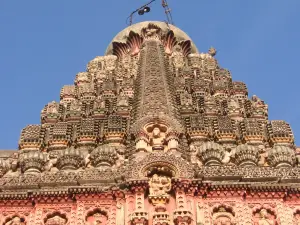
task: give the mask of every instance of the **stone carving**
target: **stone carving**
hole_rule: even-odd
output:
[[[214,210],[212,218],[213,218],[213,225],[232,225],[236,224],[235,222],[234,215],[228,208],[221,206]]]
[[[246,144],[242,145],[238,145],[235,151],[234,157],[237,165],[244,166],[256,166],[258,165],[259,157],[259,150],[257,147]]]
[[[198,153],[197,154],[201,161],[206,165],[220,165],[224,159],[225,157],[225,152],[224,148],[220,145],[214,142],[209,142],[205,143],[201,146],[194,146],[198,149]]]
[[[54,213],[53,215],[48,216],[45,220],[45,225],[66,225],[68,221],[66,217],[65,216],[58,213]]]
[[[295,151],[289,147],[285,146],[277,145],[273,147],[268,154],[268,160],[270,164],[271,165],[277,167],[284,167],[288,166],[289,167],[294,166],[296,162]]]
[[[108,219],[106,215],[101,211],[100,210],[96,210],[92,213],[89,213],[89,214],[86,219],[86,225],[106,225],[108,221]]]
[[[58,158],[57,160],[56,167],[60,169],[61,170],[66,170],[70,169],[71,170],[75,170],[84,165],[84,158],[82,154],[79,149],[75,149],[75,148],[73,145],[72,147],[65,149]]]
[[[19,160],[20,165],[23,172],[28,173],[38,173],[42,172],[46,163],[48,157],[47,156],[47,155],[41,152],[37,151],[29,151],[31,152],[21,154]]]
[[[160,128],[158,127],[154,127],[153,131],[152,132],[152,136],[151,141],[152,149],[155,150],[162,150],[165,148],[163,147],[165,138],[164,139],[164,134],[162,134]]]
[[[171,189],[171,179],[168,177],[160,175],[155,174],[150,178],[149,183],[149,189],[150,195],[156,197],[168,195],[168,193]]]
[[[103,145],[104,146],[100,146],[91,152],[90,159],[92,165],[96,167],[98,167],[102,169],[108,169],[112,167],[115,163],[118,158],[115,148]]]
[[[257,222],[254,223],[254,225],[277,225],[277,223],[274,217],[265,209],[261,209],[259,213],[258,214],[259,216]]]
[[[10,168],[8,162],[2,159],[0,159],[0,179],[5,173],[6,175],[6,173]]]
[[[17,216],[13,217],[12,219],[5,223],[5,225],[25,225],[24,219],[21,218]]]

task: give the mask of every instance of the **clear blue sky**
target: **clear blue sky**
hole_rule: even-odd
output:
[[[0,71],[1,79],[0,98],[1,102],[0,119],[0,149],[16,149],[21,129],[28,124],[38,124],[40,120],[40,112],[46,103],[53,100],[59,101],[59,93],[62,86],[66,84],[72,84],[76,73],[85,70],[87,63],[97,55],[103,55],[107,46],[113,37],[126,26],[125,20],[131,11],[147,1],[143,0],[51,0],[46,1],[36,0],[0,0]],[[246,82],[250,95],[256,94],[269,105],[269,119],[286,120],[292,126],[296,139],[296,144],[300,145],[300,108],[299,91],[300,75],[298,67],[300,63],[298,54],[300,50],[300,0],[168,0],[173,12],[174,21],[177,26],[189,34],[200,51],[207,51],[210,46],[214,46],[218,51],[217,58],[222,66],[231,70],[233,80]],[[142,17],[135,17],[135,22],[146,20],[165,20],[164,15],[160,6],[160,0],[153,4],[152,12]]]

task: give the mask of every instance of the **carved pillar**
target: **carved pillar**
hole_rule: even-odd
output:
[[[177,209],[174,211],[173,218],[176,225],[187,225],[191,224],[193,218],[191,210],[187,206],[187,201],[186,197],[185,190],[189,185],[187,181],[181,180],[182,181],[177,181],[177,182],[174,189],[175,189],[176,201],[176,205]]]
[[[132,224],[135,225],[144,225],[148,224],[148,212],[145,211],[144,203],[145,199],[144,198],[144,194],[146,189],[147,183],[145,182],[147,181],[143,182],[138,185],[136,185],[133,187],[132,188],[135,193],[135,209],[133,213],[131,214],[130,219]]]

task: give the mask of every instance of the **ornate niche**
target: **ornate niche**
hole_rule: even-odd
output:
[[[5,220],[6,221],[2,224],[5,225],[26,225],[25,219],[18,216],[14,216],[12,217],[11,217]]]
[[[146,129],[148,133],[150,141],[150,145],[152,149],[152,151],[160,151],[165,149],[166,135],[167,127],[160,125],[157,124],[157,125],[148,126]]]
[[[212,217],[213,225],[234,225],[236,224],[235,219],[235,215],[231,207],[227,207],[227,206],[222,205],[213,209]]]
[[[68,220],[66,216],[60,213],[56,212],[54,213],[49,215],[45,218],[44,223],[46,225],[64,225],[68,224]]]
[[[165,152],[169,150],[177,150],[178,148],[178,135],[176,132],[172,132],[168,127],[168,126],[162,123],[150,123],[152,124],[147,124],[144,128],[144,130],[139,133],[137,138],[136,145],[137,150],[141,150],[151,152]]]
[[[272,210],[264,208],[262,208],[254,210],[253,217],[253,224],[256,225],[278,225],[275,214]]]
[[[95,209],[87,214],[86,219],[86,225],[104,225],[108,224],[108,218],[107,213],[104,212],[99,209]]]

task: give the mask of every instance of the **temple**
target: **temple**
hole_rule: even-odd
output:
[[[104,56],[97,56],[88,63],[86,71],[77,74],[73,85],[62,86],[59,102],[51,101],[41,110],[41,124],[29,125],[22,130],[17,151],[0,151],[0,225],[193,225],[300,225],[300,148],[295,147],[293,134],[289,124],[282,120],[268,121],[268,105],[257,96],[248,97],[248,90],[243,82],[233,81],[230,72],[219,65],[215,57],[217,51],[213,48],[201,53],[187,34],[178,28],[164,22],[148,21],[132,25],[120,32],[110,43]]]

